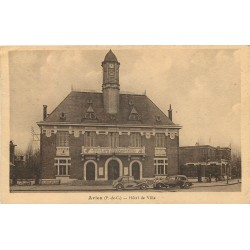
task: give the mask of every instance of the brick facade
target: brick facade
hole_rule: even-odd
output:
[[[49,116],[47,113],[47,106],[44,104],[44,110],[43,121],[38,122],[41,132],[41,167],[42,179],[60,179],[63,181],[76,180],[110,180],[123,175],[134,175],[136,179],[155,177],[155,175],[175,174],[179,174],[179,132],[180,126],[173,123],[172,118],[172,109],[169,110],[169,117],[162,112],[146,95],[130,94],[124,94],[120,93],[119,76],[119,63],[112,51],[109,51],[102,63],[104,77],[104,81],[102,85],[102,92],[88,92],[72,91]],[[137,145],[132,145],[131,141]]]
[[[213,147],[209,145],[197,145],[195,146],[190,146],[180,147],[180,172],[185,175],[189,177],[198,177],[199,174],[201,179],[201,177],[209,177],[210,175],[214,177],[218,176],[231,175],[231,168],[230,164],[231,156],[231,149],[227,147]]]
[[[155,172],[154,159],[167,159],[167,169],[165,173],[171,175],[178,174],[179,170],[179,160],[178,153],[179,137],[177,136],[173,139],[165,135],[166,145],[166,156],[159,156],[155,155],[155,136],[151,134],[150,138],[146,138],[146,135],[141,135],[141,148],[145,147],[145,153],[138,155],[133,153],[125,155],[124,154],[120,155],[115,153],[111,153],[107,155],[98,155],[94,154],[86,155],[82,155],[82,148],[84,145],[84,134],[79,135],[79,137],[75,137],[74,134],[69,134],[69,156],[61,156],[57,154],[56,133],[51,134],[51,136],[47,137],[45,132],[41,133],[42,179],[47,179],[60,178],[57,174],[57,170],[55,164],[55,159],[58,158],[62,159],[69,158],[71,163],[68,175],[68,179],[78,179],[83,180],[87,178],[84,175],[84,168],[88,162],[94,162],[97,166],[96,180],[101,179],[99,180],[107,179],[107,166],[105,167],[106,162],[110,159],[113,159],[118,162],[120,160],[122,164],[122,169],[120,175],[129,174],[127,175],[132,175],[132,164],[136,162],[143,167],[140,174],[142,178],[154,177],[156,173]],[[130,135],[127,133],[119,136],[119,147],[130,149]],[[102,148],[108,148],[108,134],[106,135],[96,135],[96,145]],[[103,174],[100,174],[99,168],[103,168]],[[127,167],[127,171],[123,169]],[[63,129],[65,130],[65,125]]]

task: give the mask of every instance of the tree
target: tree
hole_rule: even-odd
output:
[[[41,174],[40,161],[40,151],[38,148],[34,149],[33,150],[32,143],[30,143],[27,149],[26,154],[26,166],[29,170],[35,180],[35,184],[38,185],[39,183],[40,178]]]
[[[234,153],[232,153],[231,160],[231,166],[232,176],[235,176],[237,178],[241,178],[241,154],[238,152]]]

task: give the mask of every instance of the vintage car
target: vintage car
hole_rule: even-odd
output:
[[[146,181],[144,180],[135,180],[133,176],[122,176],[115,180],[113,182],[113,188],[116,188],[117,190],[132,189],[140,189],[144,190],[148,188],[148,185]]]
[[[153,183],[153,188],[157,189],[174,187],[187,188],[191,188],[189,187],[193,185],[192,184],[188,179],[186,176],[182,175],[177,175],[173,176],[165,176],[161,178],[159,177],[156,178],[154,184]]]
[[[226,180],[225,176],[221,175],[222,176],[217,176],[217,181],[225,181]]]

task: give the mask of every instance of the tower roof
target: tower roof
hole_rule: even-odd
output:
[[[118,62],[117,58],[114,53],[113,53],[111,49],[110,49],[108,53],[106,55],[104,59],[104,61],[113,62]]]

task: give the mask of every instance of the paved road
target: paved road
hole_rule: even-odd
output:
[[[221,186],[202,187],[197,187],[189,189],[181,190],[181,192],[241,192],[241,183],[237,184],[236,184],[224,186],[221,185]]]
[[[93,186],[89,187],[83,186],[65,186],[61,185],[47,186],[43,185],[45,186],[15,186],[11,187],[11,192],[32,192],[30,193],[37,192],[89,192],[125,192],[123,191],[117,191],[110,186],[97,187]],[[240,192],[241,190],[241,183],[236,183],[238,184],[225,185],[219,184],[221,185],[195,185],[188,189],[173,188],[157,190],[153,189],[141,190],[127,190],[125,191],[134,192],[188,192]]]

